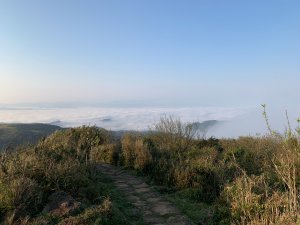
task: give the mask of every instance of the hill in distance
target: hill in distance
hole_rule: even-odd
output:
[[[31,144],[36,144],[41,138],[46,137],[57,130],[64,129],[59,126],[53,123],[49,124],[35,123],[30,124],[14,123],[0,123],[0,151],[8,147],[14,148],[18,146],[26,145]],[[197,122],[191,123],[196,131],[201,133],[205,133],[212,127],[219,123],[221,121],[213,120],[207,120],[209,121]],[[120,130],[118,131],[112,131],[113,136],[117,139],[119,139],[126,133],[131,130]],[[132,131],[131,132],[143,133],[147,133],[148,131]],[[57,121],[58,123],[62,121]]]
[[[222,123],[223,123],[223,121],[213,120],[205,120],[207,121],[199,122],[194,122],[190,124],[192,125],[194,132],[195,130],[196,136],[198,136],[204,138],[205,138],[208,132],[208,131]]]
[[[209,130],[215,126],[223,122],[224,121],[212,120],[205,120],[207,121],[199,122],[195,122],[191,123],[192,126],[196,134],[206,134],[208,130]],[[120,130],[116,131],[112,131],[113,134],[116,139],[121,139],[123,135],[129,132],[134,133],[141,133],[146,134],[150,131],[148,130],[139,131],[129,130]]]
[[[211,128],[221,122],[222,121],[214,120],[209,120],[201,122],[196,122],[192,123],[193,128],[198,131],[201,132],[206,132]]]
[[[37,123],[29,124],[20,124],[22,123],[10,124],[0,123],[0,151],[8,147],[13,147],[30,144],[36,144],[41,138],[45,137],[54,132],[57,130],[61,130],[62,128],[58,126],[54,125]]]

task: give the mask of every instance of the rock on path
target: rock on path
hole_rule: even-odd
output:
[[[190,225],[192,224],[174,205],[163,198],[160,194],[156,192],[140,178],[129,174],[129,173],[116,167],[112,165],[106,164],[99,164],[98,168],[102,173],[111,178],[115,185],[117,187],[122,191],[127,198],[141,213],[143,217],[145,224],[150,225]]]

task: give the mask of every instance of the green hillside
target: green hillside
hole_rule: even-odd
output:
[[[36,143],[43,137],[47,136],[57,130],[63,129],[61,127],[53,125],[45,124],[33,123],[35,124],[19,124],[15,123],[17,124],[0,124],[0,150],[7,147],[15,147],[19,145],[35,144]]]

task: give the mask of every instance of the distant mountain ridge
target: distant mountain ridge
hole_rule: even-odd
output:
[[[196,122],[192,123],[193,128],[197,131],[200,132],[206,132],[211,128],[221,122],[223,121],[213,120],[205,120],[207,121],[200,122]]]
[[[14,148],[14,147],[31,144],[36,144],[41,138],[45,137],[58,130],[65,129],[59,126],[63,122],[59,120],[53,122],[49,124],[37,123],[26,124],[20,123],[0,123],[0,151],[8,147]],[[196,132],[200,134],[204,134],[211,128],[221,122],[217,120],[209,120],[201,122],[197,122],[191,123]],[[145,130],[141,131],[129,130],[116,130],[111,132],[115,138],[120,139],[125,133],[130,132],[144,133],[145,134],[149,131]],[[103,121],[108,122],[111,120],[106,118]]]
[[[33,144],[37,143],[41,138],[45,137],[54,132],[57,130],[61,130],[62,128],[58,126],[49,124],[33,123],[31,124],[13,123],[8,124],[4,123],[0,123],[0,151],[4,149],[4,148],[11,147],[11,148],[22,145]]]

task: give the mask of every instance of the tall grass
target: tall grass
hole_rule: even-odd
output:
[[[117,209],[118,205],[113,205],[113,199],[103,197],[111,195],[111,187],[108,187],[95,167],[95,162],[106,160],[109,162],[114,162],[114,155],[115,147],[108,131],[94,127],[80,127],[56,132],[40,142],[38,145],[21,150],[17,152],[5,153],[0,153],[0,223],[9,225],[14,224],[90,224],[127,224],[126,217]],[[59,191],[63,191],[70,195],[78,201],[82,203],[76,213],[66,217],[58,217],[41,212],[47,203],[50,195]]]
[[[179,192],[181,197],[196,202],[209,204],[213,215],[207,223],[212,224],[237,224],[241,225],[252,224],[266,225],[285,224],[295,224],[299,216],[300,160],[300,139],[299,128],[292,130],[289,124],[285,133],[281,135],[271,129],[265,108],[263,112],[270,135],[261,137],[241,137],[237,139],[198,139],[189,125],[171,117],[163,117],[149,134],[141,136],[130,134],[125,135],[122,140],[121,154],[123,158],[123,165],[137,170],[151,179],[157,184],[170,187]],[[143,157],[139,157],[142,148]]]
[[[113,139],[110,132],[93,127],[84,127],[57,132],[42,140],[38,145],[20,151],[0,154],[0,219],[6,224],[47,224],[50,220],[55,224],[90,224],[100,220],[102,224],[111,224],[115,223],[126,224],[126,219],[115,207],[113,199],[102,198],[110,193],[95,171],[95,164],[99,162],[105,162],[123,166],[138,171],[141,175],[146,176],[154,183],[164,187],[175,196],[177,202],[184,202],[185,206],[190,202],[193,207],[201,205],[206,206],[205,210],[199,208],[199,215],[192,215],[199,220],[195,222],[200,224],[204,222],[210,225],[276,225],[290,225],[299,223],[300,183],[300,131],[299,126],[293,130],[289,122],[284,134],[272,131],[265,107],[263,111],[270,134],[262,137],[242,137],[235,139],[198,138],[191,125],[170,117],[163,117],[153,130],[145,134],[129,133],[123,136],[120,141]],[[65,191],[84,204],[84,208],[77,213],[66,218],[50,218],[41,214],[49,196],[56,191]],[[119,221],[116,217],[123,218]],[[194,213],[198,210],[192,209]]]

